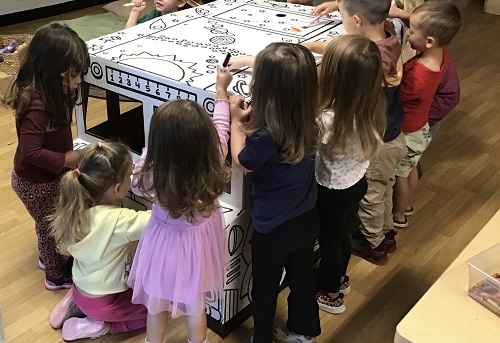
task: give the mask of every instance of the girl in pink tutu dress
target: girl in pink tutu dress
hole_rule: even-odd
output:
[[[217,98],[212,120],[196,102],[184,100],[169,101],[158,108],[151,121],[148,143],[136,165],[133,187],[145,196],[154,200],[151,219],[141,237],[128,281],[133,290],[132,302],[146,305],[148,310],[146,343],[163,343],[170,311],[173,318],[185,315],[190,343],[206,343],[205,294],[210,291],[223,291],[223,270],[225,263],[225,224],[217,198],[223,193],[224,186],[229,180],[229,167],[225,164],[229,127],[229,106],[227,88],[232,78],[229,71],[223,72],[217,68]]]

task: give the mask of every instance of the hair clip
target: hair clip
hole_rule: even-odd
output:
[[[79,169],[77,168],[74,169],[74,170],[77,174],[78,175],[82,174],[81,173]]]
[[[102,146],[101,142],[99,142],[97,143],[99,148],[102,148]]]

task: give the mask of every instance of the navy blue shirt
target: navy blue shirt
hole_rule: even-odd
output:
[[[398,137],[401,132],[401,126],[405,116],[401,94],[401,86],[399,85],[394,87],[385,87],[385,93],[387,102],[386,119],[387,117],[386,127],[383,138],[385,142],[389,142],[393,140]]]
[[[251,213],[255,229],[261,233],[268,233],[281,224],[302,214],[314,207],[317,197],[317,187],[314,169],[314,156],[306,158],[297,164],[282,163],[277,143],[274,142],[270,133],[267,129],[261,129],[246,139],[246,145],[237,157],[242,166],[252,171],[248,174],[251,190]]]

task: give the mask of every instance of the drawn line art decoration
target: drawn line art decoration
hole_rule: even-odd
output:
[[[249,85],[247,84],[245,80],[238,80],[233,88],[233,91],[241,95],[248,96],[250,93]]]
[[[185,62],[176,58],[176,55],[164,55],[166,56],[153,55],[147,52],[142,52],[138,54],[122,55],[115,59],[119,63],[139,68],[150,63],[154,64],[157,74],[166,75],[168,78],[176,81],[189,83],[193,81],[194,78],[203,74],[198,73],[194,67],[197,63],[193,62]]]
[[[209,113],[213,113],[215,105],[214,99],[210,98],[206,98],[203,103],[203,108]],[[224,209],[223,207],[222,213],[228,213],[224,211],[227,210],[233,211],[230,209]]]
[[[161,30],[166,28],[166,24],[161,18],[151,23],[150,28],[152,30]]]
[[[227,45],[231,44],[235,42],[235,38],[234,37],[226,36],[215,36],[211,38],[210,37],[210,42],[217,45]]]
[[[204,8],[197,7],[195,10],[197,14],[201,15],[199,16],[204,16],[209,14],[211,12],[208,9]]]
[[[101,79],[103,76],[103,72],[102,68],[97,62],[93,62],[92,64],[91,62],[90,70],[93,76],[97,79]]]

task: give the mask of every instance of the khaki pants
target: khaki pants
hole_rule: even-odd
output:
[[[392,206],[393,186],[395,182],[395,168],[398,163],[406,153],[406,144],[404,134],[400,133],[400,135],[395,139],[382,145],[376,155],[370,160],[370,164],[366,173],[366,177],[368,182],[368,189],[366,194],[360,202],[358,213],[361,222],[360,231],[370,243],[373,248],[377,247],[382,243],[385,233],[393,229]]]

